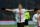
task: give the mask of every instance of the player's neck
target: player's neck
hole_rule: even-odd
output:
[[[20,11],[22,8],[19,8]]]
[[[21,10],[20,8],[19,10]]]
[[[21,10],[20,8],[19,10]]]

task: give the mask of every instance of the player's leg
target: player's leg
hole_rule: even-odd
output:
[[[25,22],[21,23],[21,27],[24,27],[24,23]]]
[[[20,23],[17,23],[17,27],[20,27]]]
[[[28,19],[26,19],[25,22],[25,26],[28,27]]]
[[[40,21],[39,23],[39,27],[40,27]]]
[[[38,27],[38,23],[35,23],[35,27]]]

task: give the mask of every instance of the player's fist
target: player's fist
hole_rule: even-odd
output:
[[[36,11],[40,9],[36,8],[33,10]]]
[[[5,8],[1,8],[1,10],[5,10]]]

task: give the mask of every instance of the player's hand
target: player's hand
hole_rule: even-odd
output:
[[[5,10],[5,8],[1,8],[1,10]]]
[[[40,9],[36,8],[33,10],[36,11]]]

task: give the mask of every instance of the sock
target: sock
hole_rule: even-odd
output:
[[[28,27],[27,25],[26,27]]]

